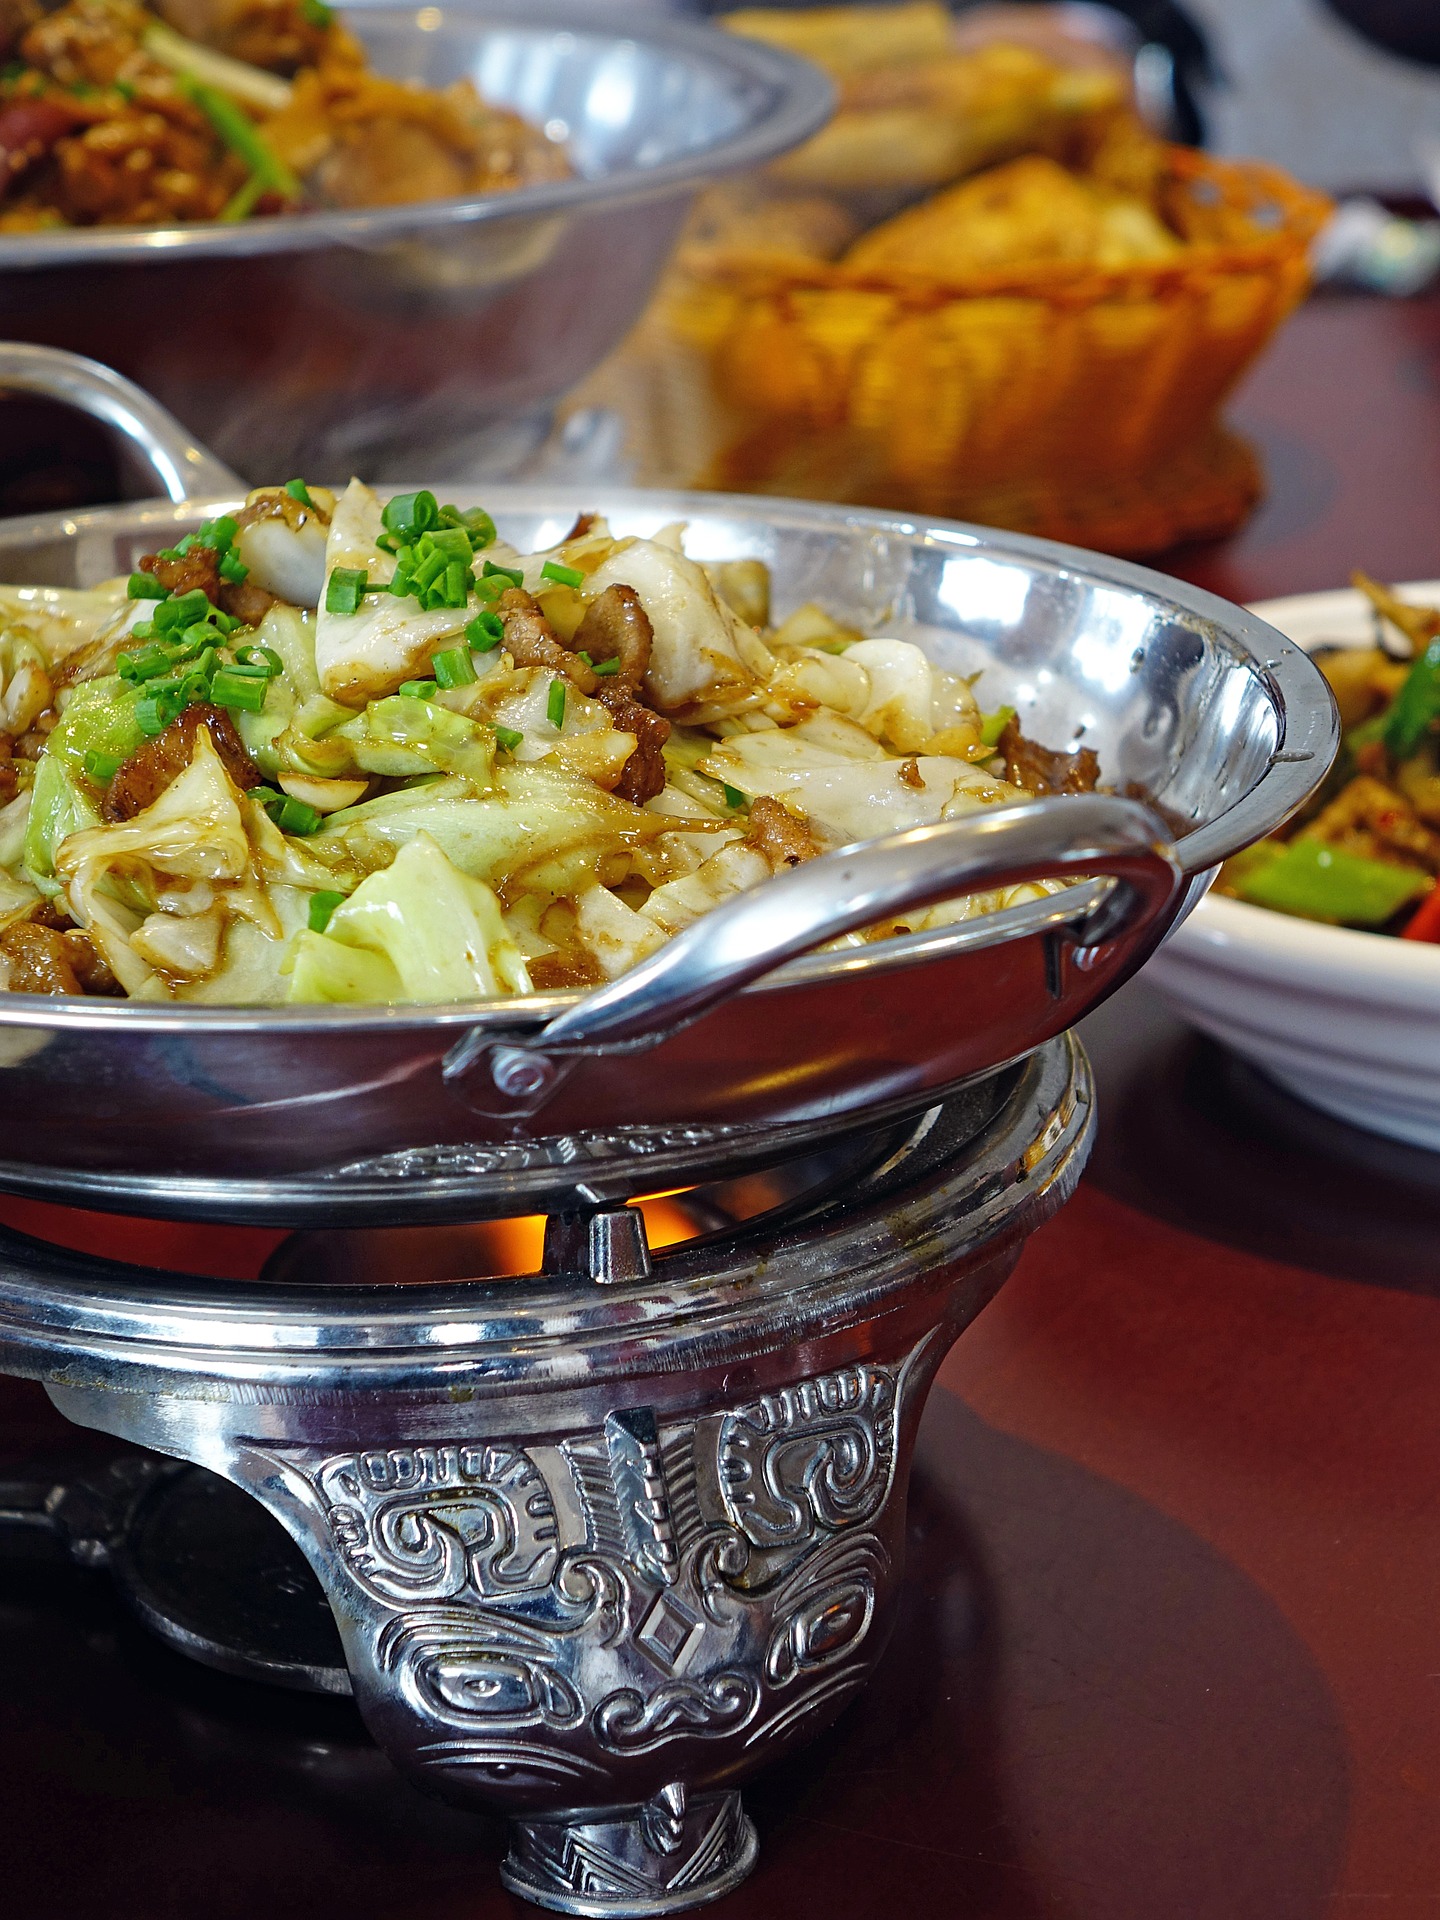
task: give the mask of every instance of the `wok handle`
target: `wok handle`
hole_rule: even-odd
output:
[[[0,342],[0,389],[35,393],[70,405],[114,428],[140,457],[166,497],[177,504],[193,497],[245,494],[248,485],[190,435],[180,422],[135,384],[100,363],[67,351],[29,343]]]
[[[853,930],[962,895],[1044,878],[1110,877],[1118,884],[1067,931],[1077,946],[1097,947],[1124,932],[1137,939],[1167,910],[1184,882],[1180,866],[1159,818],[1136,800],[1093,794],[1050,798],[990,809],[845,848],[794,868],[706,913],[621,977],[584,997],[529,1037],[497,1042],[492,1029],[474,1029],[446,1055],[445,1079],[489,1079],[503,1104],[494,1111],[526,1112],[544,1103],[566,1072],[565,1056],[651,1046],[791,958]]]

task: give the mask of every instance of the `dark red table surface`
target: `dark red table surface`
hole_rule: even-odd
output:
[[[1013,1920],[1311,1920],[1333,1915],[1429,1920],[1440,1911],[1440,1161],[1314,1117],[1169,1019],[1141,980],[1087,1025],[1103,1101],[1099,1146],[1078,1198],[1027,1249],[1016,1275],[951,1355],[925,1418],[914,1478],[906,1613],[874,1684],[827,1737],[749,1791],[764,1849],[757,1875],[718,1911],[737,1920],[906,1913]],[[33,1920],[293,1920],[333,1911],[430,1920],[529,1912],[497,1889],[498,1828],[427,1802],[393,1776],[347,1707],[214,1677],[165,1652],[128,1621],[99,1575],[0,1563],[0,1910]],[[1225,547],[1175,557],[1174,569],[1239,598],[1342,584],[1352,564],[1396,578],[1440,574],[1440,304],[1345,300],[1317,301],[1298,316],[1239,398],[1234,415],[1265,447],[1274,491],[1252,527]],[[0,1382],[0,1458],[82,1446],[34,1387]]]

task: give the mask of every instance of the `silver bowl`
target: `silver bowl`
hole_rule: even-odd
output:
[[[402,477],[422,466],[435,478],[507,469],[545,434],[550,408],[618,342],[644,306],[696,189],[719,175],[755,166],[808,136],[830,115],[833,91],[819,71],[779,51],[715,30],[632,10],[480,0],[473,4],[360,10],[346,19],[382,74],[438,86],[469,76],[487,96],[568,139],[579,177],[503,194],[374,209],[163,229],[106,228],[0,236],[0,337],[61,347],[99,359],[149,388],[238,470],[256,482],[294,473]]]
[[[561,1205],[593,1212],[692,1178],[695,1170],[771,1162],[804,1143],[922,1109],[947,1090],[1017,1059],[1078,1020],[1139,966],[1206,884],[1216,862],[1279,825],[1324,777],[1338,741],[1334,706],[1323,678],[1301,651],[1251,615],[1205,593],[1120,561],[993,530],[767,499],[602,490],[486,490],[502,530],[525,550],[562,538],[578,507],[603,510],[620,532],[646,533],[679,518],[699,559],[755,555],[771,565],[779,612],[816,597],[855,622],[914,638],[948,670],[975,675],[986,706],[1009,702],[1045,745],[1093,744],[1108,782],[1151,802],[1100,794],[1052,798],[919,828],[816,859],[708,913],[635,969],[601,989],[444,1007],[222,1007],[0,994],[0,1098],[28,1123],[0,1143],[0,1187],[119,1210],[282,1222],[467,1218]],[[237,500],[232,493],[0,524],[0,580],[82,583],[115,574]],[[72,393],[134,434],[173,493],[223,484],[224,471],[143,396],[107,371],[33,349],[0,346],[0,377]],[[1045,874],[1080,880],[1065,892],[942,930],[836,952],[811,951],[843,932],[948,898]],[[601,1235],[592,1248],[600,1267],[627,1258]]]

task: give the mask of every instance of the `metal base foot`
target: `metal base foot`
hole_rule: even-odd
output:
[[[605,1920],[635,1920],[681,1912],[717,1900],[740,1884],[754,1868],[759,1850],[755,1833],[737,1792],[688,1797],[683,1784],[669,1785],[640,1809],[590,1810],[566,1820],[527,1820],[513,1824],[511,1850],[500,1870],[505,1887],[533,1903],[559,1912]]]

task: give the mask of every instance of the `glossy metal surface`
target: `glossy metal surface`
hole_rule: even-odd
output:
[[[1085,1056],[1069,1036],[1048,1045],[1008,1080],[926,1116],[885,1161],[811,1214],[661,1251],[646,1282],[605,1291],[573,1278],[342,1289],[208,1283],[83,1259],[0,1234],[0,1367],[40,1378],[70,1419],[214,1470],[257,1497],[295,1538],[331,1600],[359,1710],[389,1756],[430,1791],[516,1819],[506,1885],[562,1912],[629,1917],[676,1912],[724,1892],[754,1865],[755,1841],[735,1786],[825,1727],[862,1686],[887,1641],[902,1576],[908,1466],[924,1397],[947,1348],[1009,1275],[1024,1238],[1071,1194],[1087,1152],[1094,1104]]]
[[[528,548],[560,538],[581,506],[604,510],[620,532],[648,533],[680,517],[698,558],[756,555],[771,565],[779,613],[814,597],[862,625],[915,638],[946,668],[974,674],[984,704],[1014,703],[1028,731],[1048,745],[1093,744],[1109,783],[1143,789],[1178,827],[1174,853],[1191,883],[1181,901],[1088,945],[1103,882],[938,933],[790,961],[650,1050],[566,1058],[567,1075],[529,1119],[474,1073],[443,1074],[493,1043],[508,1046],[578,1004],[572,993],[472,1008],[227,1009],[0,998],[0,1093],[30,1120],[25,1139],[0,1147],[0,1185],[134,1211],[256,1220],[459,1218],[620,1197],[783,1157],[808,1141],[922,1107],[944,1089],[1021,1056],[1078,1019],[1136,968],[1220,858],[1283,821],[1321,778],[1337,743],[1333,707],[1321,677],[1298,650],[1246,612],[1139,567],[1002,532],[796,503],[699,495],[489,489],[485,496],[507,536]],[[0,526],[0,578],[66,583],[104,578],[233,500],[154,503]],[[1068,820],[1086,844],[1086,813],[1036,810],[1036,835]],[[1069,850],[1050,843],[1057,871]]]
[[[729,171],[755,166],[812,133],[830,113],[832,91],[820,72],[775,50],[710,29],[629,9],[480,0],[446,7],[362,9],[348,19],[382,74],[438,86],[469,76],[484,95],[567,138],[576,179],[469,199],[164,230],[107,229],[0,236],[0,336],[63,347],[103,361],[146,387],[252,482],[303,471],[313,478],[427,471],[439,477],[500,468],[543,436],[551,404],[597,363],[640,313],[696,187]]]

